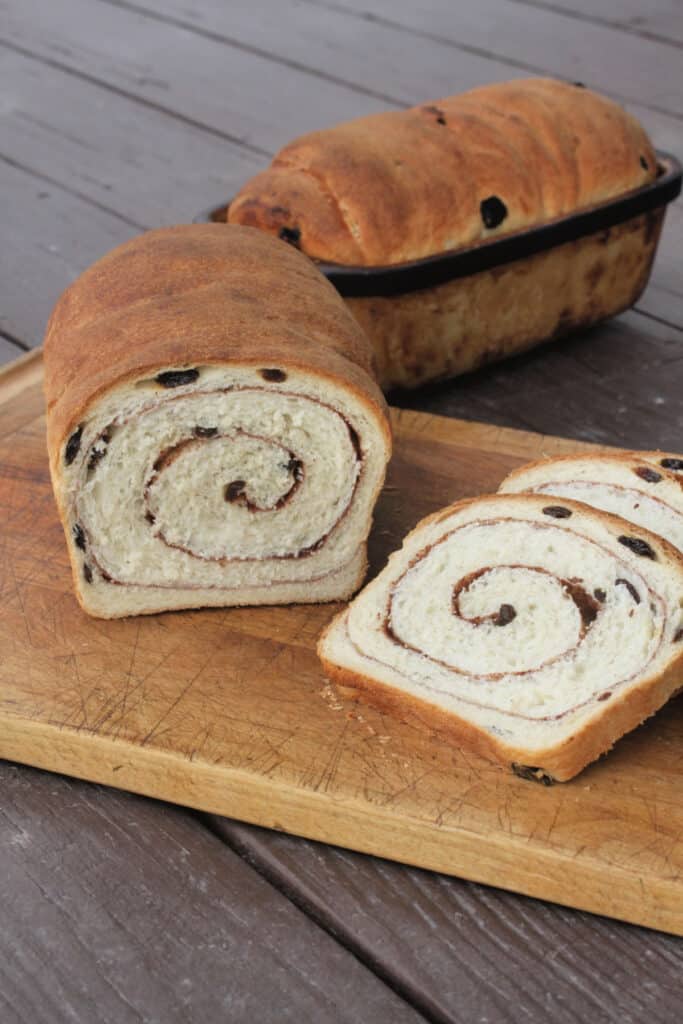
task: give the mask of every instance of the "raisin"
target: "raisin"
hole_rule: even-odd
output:
[[[607,691],[603,693],[597,698],[598,700],[599,701],[604,701],[608,699],[612,696],[612,692],[611,691]]]
[[[291,455],[290,459],[285,468],[297,481],[301,481],[303,474],[303,464],[300,460]]]
[[[290,228],[285,226],[280,229],[278,234],[280,239],[296,247],[300,246],[301,232],[299,228]]]
[[[683,627],[680,627],[675,634],[673,638],[673,643],[680,642],[683,638]]]
[[[494,621],[495,626],[505,626],[514,620],[517,614],[515,609],[512,605],[503,603],[500,607],[498,614]]]
[[[606,592],[601,588],[596,588],[594,591],[594,596],[600,603],[604,603],[606,599]]]
[[[147,511],[145,514],[145,518],[148,523],[152,525],[154,525],[156,521],[156,519],[154,515],[151,511]]]
[[[662,476],[657,471],[650,467],[643,467],[634,468],[634,473],[645,481],[652,483],[657,483],[662,480]]]
[[[165,371],[158,374],[155,379],[158,384],[165,388],[173,388],[193,383],[199,378],[199,370],[195,368],[192,369]]]
[[[623,535],[619,535],[618,541],[634,553],[642,557],[645,557],[653,560],[657,560],[657,556],[655,552],[648,542],[640,538]]]
[[[636,604],[641,604],[641,598],[638,592],[632,583],[623,578],[617,578],[615,582],[617,585],[621,585],[625,586],[628,591]]]
[[[84,551],[86,550],[86,538],[83,530],[80,524],[76,523],[73,527],[73,531],[74,541],[77,547]]]
[[[65,461],[67,465],[72,464],[80,449],[83,430],[83,426],[82,423],[70,437],[65,448]]]
[[[92,583],[93,575],[91,567],[86,563],[84,563],[83,568],[83,575],[85,582],[89,584]]]
[[[640,163],[641,167],[645,170],[649,170],[649,165],[647,160],[642,154],[640,157]]]
[[[240,498],[244,493],[246,485],[246,481],[242,480],[235,480],[224,486],[224,497],[226,502],[233,502]]]
[[[482,220],[486,228],[491,229],[498,227],[504,220],[507,216],[507,207],[499,197],[492,195],[485,199],[480,204],[480,209]]]
[[[198,438],[207,438],[214,437],[218,432],[218,427],[206,427],[198,425],[193,428],[194,435]]]
[[[259,371],[261,375],[266,381],[275,382],[282,382],[287,379],[287,375],[283,370],[276,368],[264,368]]]
[[[436,106],[432,105],[424,108],[425,112],[430,113],[435,115],[435,119],[438,124],[442,125],[446,125],[446,119],[442,110]]]
[[[586,88],[585,84],[581,81],[575,81],[574,80],[573,85],[578,88]]]
[[[683,471],[683,458],[670,457],[660,460],[660,464],[663,468],[671,470],[675,472],[678,471]]]
[[[513,762],[511,766],[513,773],[524,780],[540,782],[546,786],[554,785],[555,779],[541,768],[536,766],[528,766]]]
[[[572,511],[562,506],[547,506],[542,509],[543,514],[558,519],[563,519],[571,517]]]

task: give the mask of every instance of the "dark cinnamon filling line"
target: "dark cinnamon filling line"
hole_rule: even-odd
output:
[[[289,489],[271,506],[260,506],[248,497],[249,484],[244,480],[235,480],[226,484],[224,490],[225,500],[230,503],[240,503],[252,513],[277,510],[285,506],[291,499],[299,488],[305,477],[303,462],[291,451],[281,444],[268,438],[238,429],[234,433],[226,434],[213,433],[208,435],[187,438],[164,450],[153,464],[153,472],[145,484],[144,493],[144,501],[147,515],[153,515],[148,507],[150,496],[150,488],[158,479],[160,474],[177,460],[179,456],[192,447],[202,446],[204,441],[209,441],[246,437],[281,449],[286,460],[285,468],[292,478]],[[170,546],[175,546],[166,541],[162,533],[158,531],[157,536]]]

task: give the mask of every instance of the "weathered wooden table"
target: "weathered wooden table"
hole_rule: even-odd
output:
[[[0,768],[0,1018],[3,1023],[233,1021],[672,1022],[681,1020],[683,946],[682,940],[513,895],[4,763]],[[680,0],[451,0],[231,0],[0,0],[0,356],[5,362],[40,342],[48,312],[61,289],[92,260],[140,229],[191,219],[197,211],[228,196],[287,139],[309,128],[527,73],[549,73],[583,81],[621,100],[644,121],[659,148],[683,154],[683,9]],[[680,450],[683,446],[683,205],[671,207],[652,282],[637,308],[607,325],[453,383],[394,398],[405,406],[606,443]]]

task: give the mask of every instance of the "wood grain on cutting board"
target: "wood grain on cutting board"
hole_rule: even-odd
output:
[[[683,726],[682,701],[675,701],[572,782],[549,789],[526,782],[450,744],[414,716],[399,720],[356,703],[327,684],[314,653],[315,640],[337,605],[195,611],[116,621],[93,620],[80,610],[72,593],[67,555],[49,486],[38,356],[0,378],[0,510],[4,521],[0,570],[0,756],[590,910],[683,934],[683,764],[680,754]],[[402,411],[395,414],[396,454],[376,515],[371,547],[373,572],[421,516],[456,498],[493,490],[507,470],[530,457],[578,449],[577,443]]]

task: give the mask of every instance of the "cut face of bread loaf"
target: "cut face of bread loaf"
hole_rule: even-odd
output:
[[[653,181],[657,174],[656,157],[648,137],[637,121],[614,102],[582,87],[550,79],[534,78],[490,85],[405,110],[378,114],[312,133],[291,142],[276,155],[270,167],[247,182],[230,204],[227,221],[254,226],[290,241],[312,257],[339,264],[377,266],[397,264],[468,246],[488,238],[534,226],[585,208]]]
[[[656,532],[683,552],[683,484],[678,475],[664,466],[683,465],[683,457],[660,453],[635,452],[601,455],[580,455],[546,459],[523,466],[509,475],[499,489],[501,493],[529,492],[560,498],[569,498],[586,503],[598,509],[619,515],[640,527]]]
[[[535,495],[500,495],[460,502],[420,522],[385,568],[328,627],[319,644],[319,654],[331,678],[359,688],[369,699],[402,710],[417,707],[423,718],[452,733],[465,746],[513,766],[518,773],[545,781],[569,779],[662,705],[683,682],[683,556],[659,537],[633,528],[627,521],[566,500],[560,516],[546,498]]]
[[[144,235],[112,252],[78,279],[61,298],[50,321],[45,346],[45,369],[51,475],[69,546],[78,598],[90,614],[107,617],[185,607],[336,600],[349,596],[361,583],[366,569],[365,542],[391,447],[387,408],[372,376],[367,342],[337,295],[307,259],[284,244],[251,229],[204,225],[166,229]]]

